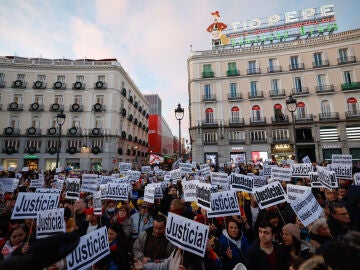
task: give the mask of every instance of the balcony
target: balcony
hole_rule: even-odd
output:
[[[202,97],[202,101],[207,102],[215,102],[216,100],[216,94],[211,94],[207,95],[203,95]]]
[[[68,129],[67,134],[67,135],[74,136],[80,136],[82,135],[81,128],[77,127],[72,127]]]
[[[256,117],[258,118],[251,117],[250,120],[250,124],[253,125],[261,125],[266,124],[266,118],[264,117]]]
[[[309,95],[309,91],[308,87],[304,87],[300,88],[293,88],[291,91],[293,96],[305,96]]]
[[[302,115],[294,115],[295,121],[296,122],[312,122],[313,120],[313,114],[304,114]]]
[[[29,127],[26,131],[26,135],[29,136],[37,136],[41,135],[41,129],[33,127]]]
[[[72,112],[83,112],[83,105],[77,104],[79,103],[75,103],[69,106],[69,111]]]
[[[21,80],[16,80],[12,82],[12,88],[25,89],[27,84],[27,83]]]
[[[60,81],[56,81],[55,83],[54,81],[53,88],[53,89],[57,89],[57,90],[61,89],[63,89],[61,90],[66,89],[66,83]]]
[[[40,148],[32,147],[27,147],[29,148],[26,148],[25,147],[24,152],[29,154],[32,155],[36,153],[40,153]]]
[[[105,82],[101,81],[96,81],[98,82],[94,83],[94,89],[107,89],[107,84]],[[125,95],[126,97],[126,92]]]
[[[229,93],[228,96],[228,101],[237,101],[242,99],[242,93]]]
[[[90,135],[95,136],[100,136],[104,135],[105,131],[104,129],[100,128],[93,128],[91,131]]]
[[[29,111],[44,111],[44,106],[43,104],[35,103],[37,102],[30,104],[29,109]]]
[[[214,76],[214,72],[212,71],[203,71],[202,74],[202,78],[213,78]]]
[[[7,110],[10,111],[23,111],[23,104],[19,104],[16,102],[11,102],[13,103],[9,103],[8,106]]]
[[[360,118],[360,111],[347,111],[346,113],[346,117],[347,119]]]
[[[245,139],[229,139],[229,144],[245,144]]]
[[[285,90],[283,89],[280,89],[276,90],[269,90],[269,94],[270,98],[281,98],[285,97]]]
[[[274,138],[273,136],[272,141],[274,144],[279,144],[290,143],[290,139],[289,137],[285,138]]]
[[[7,127],[5,129],[4,127],[3,135],[8,136],[20,135],[20,130],[19,128]]]
[[[319,94],[325,94],[332,93],[336,90],[334,90],[334,85],[330,84],[332,85],[326,85],[316,86],[316,93]]]
[[[273,124],[278,124],[289,123],[289,119],[287,115],[280,115],[278,116],[273,116],[272,115],[271,120]]]
[[[356,61],[356,60],[355,56],[349,56],[347,57],[343,57],[336,59],[338,60],[338,64],[340,65],[344,64],[355,63]]]
[[[352,90],[360,89],[360,82],[354,82],[350,83],[347,83],[341,84],[341,88],[343,91]]]
[[[6,81],[0,81],[0,88],[5,88],[6,84]]]
[[[280,66],[274,66],[270,67],[267,67],[267,72],[269,73],[273,73],[282,72],[282,67]]]
[[[85,83],[78,81],[74,83],[73,82],[72,89],[75,90],[84,90],[85,88]]]
[[[249,68],[251,69],[247,69],[247,75],[249,75],[260,74],[261,72],[260,68]]]
[[[218,121],[218,120],[213,119],[211,120],[202,120],[202,122],[201,120],[202,128],[213,127],[217,127],[219,126]]]
[[[105,110],[105,105],[99,104],[101,103],[97,103],[93,105],[93,111],[98,112],[104,112]],[[125,114],[126,116],[126,112],[125,110]]]
[[[5,147],[2,149],[2,153],[6,153],[6,154],[10,155],[14,153],[18,153],[19,152],[18,148],[16,148],[12,146],[7,146],[9,147]]]
[[[267,143],[267,139],[265,138],[261,139],[251,139],[251,143],[254,144],[256,144]]]
[[[33,84],[32,88],[35,89],[45,89],[47,88],[47,84],[41,81],[35,81]]]
[[[304,63],[296,63],[298,64],[293,64],[289,65],[289,70],[292,71],[300,70],[304,70]]]
[[[313,68],[317,68],[330,66],[329,65],[329,61],[327,60],[322,60],[314,62],[313,63]]]
[[[233,119],[229,119],[229,126],[233,127],[236,126],[243,126],[244,124],[244,118],[231,118]]]
[[[327,113],[320,113],[319,116],[319,121],[324,121],[339,120],[339,113],[337,112],[331,112]]]
[[[263,93],[263,91],[258,91],[254,92],[248,92],[248,98],[251,99],[262,99],[264,98]]]
[[[49,128],[47,131],[47,135],[54,136],[58,135],[59,134],[59,130],[57,128],[53,127]]]
[[[217,145],[217,141],[204,141],[204,145]]]
[[[239,70],[227,70],[227,76],[239,76],[240,74]]]
[[[54,103],[50,105],[49,110],[49,111],[54,112],[59,112],[64,110],[64,106],[57,103]]]

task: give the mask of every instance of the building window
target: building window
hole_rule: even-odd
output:
[[[5,73],[0,73],[0,83],[3,83],[5,79]]]
[[[15,94],[14,97],[14,102],[16,102],[18,104],[23,104],[23,95],[21,94]]]
[[[245,141],[245,132],[243,131],[232,131],[229,135],[229,139],[235,141]]]
[[[58,75],[57,77],[57,81],[62,82],[60,83],[65,83],[65,76],[63,75]]]
[[[74,103],[81,105],[82,105],[82,96],[78,95],[77,95],[75,96],[74,97]]]
[[[20,126],[20,122],[18,117],[16,116],[14,116],[11,118],[10,125],[12,128],[19,128]]]
[[[327,116],[331,115],[331,109],[330,104],[328,100],[323,100],[321,103],[321,112],[323,116]]]
[[[349,84],[353,83],[352,82],[352,72],[350,71],[344,71],[343,76],[344,74],[344,83]]]
[[[217,133],[204,133],[204,142],[209,143],[216,143],[217,141]]]
[[[39,129],[40,127],[40,118],[38,116],[34,116],[32,119],[32,123],[31,127],[33,127]]]
[[[232,122],[239,122],[240,120],[240,112],[239,107],[235,106],[231,108],[231,116]]]
[[[209,77],[213,77],[214,75],[213,70],[212,72],[211,64],[204,64],[203,67],[203,74],[202,74],[204,78]]]
[[[101,117],[96,117],[95,122],[95,128],[102,128],[103,126],[103,118]]]
[[[214,121],[213,109],[209,108],[208,107],[205,111],[205,119],[206,123],[213,123]]]
[[[259,105],[254,105],[252,108],[252,120],[256,121],[257,120],[261,120],[261,109]]]
[[[317,76],[317,81],[318,87],[321,91],[323,89],[326,84],[326,75],[324,74],[320,74],[318,75]]]
[[[320,141],[323,142],[332,142],[339,141],[339,137],[337,128],[335,127],[323,127],[325,128],[320,128],[319,132],[320,134]]]
[[[37,81],[45,82],[46,80],[46,75],[37,75]]]
[[[104,83],[105,83],[105,76],[103,75],[98,75],[98,81],[100,81]],[[122,82],[122,88],[124,88],[124,82]]]
[[[80,118],[78,116],[74,116],[72,119],[72,127],[80,128],[79,127],[81,126],[80,122]]]
[[[84,82],[84,76],[82,75],[77,75],[76,77],[76,81],[80,82]]]
[[[38,105],[43,105],[43,95],[35,95],[34,102],[40,104]]]
[[[277,65],[277,59],[273,58],[272,58],[270,59],[269,60],[269,72],[271,72],[275,71],[275,69]]]
[[[352,97],[350,98],[348,98],[347,101],[348,112],[351,114],[357,114],[358,110],[358,103],[356,98]]]
[[[19,80],[23,82],[24,84],[26,76],[25,74],[17,74],[17,80]]]
[[[248,72],[249,74],[253,74],[256,73],[256,61],[249,61],[248,64]]]
[[[254,131],[250,131],[250,135],[251,141],[266,141],[266,134],[265,130],[252,130]]]
[[[276,104],[275,104],[273,108],[274,108],[274,115],[277,121],[278,120],[284,120],[284,114],[282,112],[282,105],[278,103]]]
[[[61,95],[55,95],[54,98],[54,103],[56,103],[62,105],[63,103],[63,96]]]
[[[251,81],[250,84],[250,90],[251,96],[256,96],[257,94],[257,83],[259,82],[255,81]]]
[[[274,79],[270,81],[271,87],[271,91],[275,94],[277,94],[279,89],[279,81],[278,79]]]
[[[348,48],[342,48],[344,49],[339,49],[339,57],[341,62],[347,62],[348,60]]]
[[[228,63],[228,70],[231,71],[236,71],[237,70],[236,63],[237,62],[232,62]]]
[[[231,98],[235,98],[236,97],[237,89],[237,83],[230,83],[229,86],[230,96]]]
[[[290,61],[291,69],[294,70],[299,69],[299,57],[297,56],[292,56],[290,57]]]
[[[298,118],[302,119],[305,118],[306,114],[306,110],[305,105],[303,102],[298,102],[297,104],[297,108],[296,113]]]
[[[347,126],[346,129],[346,137],[348,141],[360,141],[360,126]]]
[[[299,77],[295,77],[294,80],[295,92],[297,93],[301,93],[302,91],[302,85],[301,78]]]
[[[276,130],[272,130],[272,137],[273,141],[284,141],[289,140],[289,130],[287,129],[274,129]]]
[[[322,53],[314,53],[314,62],[315,66],[321,66],[323,65],[322,60]]]
[[[204,86],[204,91],[205,99],[210,99],[211,97],[211,85],[208,84]]]
[[[104,96],[102,95],[97,95],[96,98],[96,103],[103,104],[104,104]],[[122,101],[122,105],[123,107],[123,103]]]

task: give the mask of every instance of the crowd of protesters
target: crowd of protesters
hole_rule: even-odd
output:
[[[142,174],[138,180],[132,183],[132,190],[127,201],[103,200],[102,215],[95,215],[92,205],[92,193],[80,193],[80,197],[75,201],[66,199],[62,191],[59,207],[63,208],[67,232],[76,232],[81,236],[92,232],[104,226],[107,226],[110,255],[93,264],[92,269],[182,269],[205,269],[209,270],[222,269],[272,269],[354,269],[354,265],[360,265],[360,187],[351,180],[338,179],[339,189],[313,188],[312,192],[323,209],[322,217],[305,227],[287,202],[264,209],[260,209],[254,196],[245,192],[237,192],[241,215],[216,218],[207,218],[206,211],[193,202],[184,202],[181,181],[170,183],[163,190],[163,199],[155,199],[153,204],[144,201],[144,188],[150,181],[154,181],[154,175]],[[32,179],[38,179],[36,170],[17,173],[20,180],[17,189],[12,193],[0,194],[0,260],[6,260],[12,257],[21,257],[28,253],[33,243],[37,242],[35,233],[36,221],[31,219],[19,220],[10,220],[18,192],[34,192],[29,186]],[[169,211],[209,226],[209,234],[204,258],[200,257],[174,246],[164,235]],[[242,164],[219,168],[212,166],[211,171],[220,171],[230,174],[234,172],[245,174],[251,173],[257,175],[262,168],[262,163],[248,165]],[[54,172],[44,172],[45,187],[52,188],[54,181]],[[291,178],[291,184],[310,186],[310,178]],[[62,259],[46,268],[48,269],[66,269],[66,260]],[[15,172],[0,172],[0,177],[9,178],[16,176]],[[114,172],[93,172],[89,171],[85,173],[94,173],[109,175]],[[184,178],[193,179],[194,174],[186,174]],[[354,166],[353,175],[359,169]],[[282,182],[285,191],[286,182]],[[210,177],[204,181],[210,182]],[[50,245],[48,252],[52,252]],[[72,173],[66,170],[65,174]]]

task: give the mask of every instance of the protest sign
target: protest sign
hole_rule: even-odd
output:
[[[332,155],[332,164],[335,164],[352,165],[352,155],[333,154]]]
[[[123,162],[119,162],[119,171],[126,171],[131,170],[132,166],[132,164],[130,163]]]
[[[80,179],[76,178],[67,178],[66,187],[66,194],[65,198],[68,199],[78,199],[80,194]]]
[[[334,171],[337,178],[350,179],[351,181],[352,177],[352,164],[348,164],[337,163],[333,164],[330,164],[327,166],[328,170],[333,171]]]
[[[291,172],[292,172],[291,168],[273,167],[272,166],[271,173],[271,178],[274,178],[272,179],[280,181],[284,181],[288,182],[291,181]]]
[[[102,199],[121,200],[128,200],[129,189],[129,185],[127,184],[111,183],[107,183],[105,189],[102,184],[101,187],[103,187],[103,189],[101,189],[102,195],[101,193]]]
[[[102,215],[102,210],[101,195],[101,191],[98,191],[94,193],[93,198],[93,203],[94,215]]]
[[[141,166],[141,173],[149,173],[153,170],[151,170],[151,166]]]
[[[17,199],[13,210],[11,219],[27,219],[25,218],[34,219],[37,217],[37,212],[54,209],[58,208],[59,198],[59,194],[47,193],[20,192],[17,197]]]
[[[304,198],[308,192],[311,192],[311,188],[307,186],[304,186],[289,184],[286,185],[287,190],[288,202],[290,202],[300,198]]]
[[[262,172],[263,176],[271,176],[271,173],[272,167],[275,167],[275,165],[264,164]]]
[[[318,180],[318,173],[316,172],[311,172],[309,176],[311,187],[312,188],[319,188],[326,187],[321,183],[322,182]]]
[[[61,190],[60,189],[48,188],[37,188],[35,191],[35,193],[49,193],[60,194],[61,192]]]
[[[292,178],[299,177],[308,177],[309,175],[312,171],[312,164],[310,163],[295,163],[291,164],[291,170]]]
[[[42,180],[38,179],[31,179],[30,185],[29,188],[36,188],[34,189],[40,188],[44,186],[44,182]]]
[[[93,193],[97,191],[98,185],[98,175],[94,174],[83,174],[82,177],[82,182],[81,191],[84,192],[88,192]]]
[[[257,188],[253,190],[253,193],[256,199],[260,209],[264,209],[271,206],[287,201],[287,197],[279,181],[274,181],[262,187]]]
[[[174,183],[174,179],[176,182],[177,180],[181,180],[181,174],[180,169],[178,169],[170,171],[170,178]]]
[[[14,182],[16,179],[18,183],[19,180],[15,178],[0,178],[0,183],[2,183],[4,193],[5,192],[9,192],[11,193],[15,191],[13,190],[17,188],[14,188]]]
[[[197,184],[196,191],[197,201],[196,201],[199,206],[205,209],[210,211],[211,209],[211,184],[201,183],[200,182]]]
[[[192,166],[192,164],[190,163],[186,163],[180,162],[179,164],[179,168],[182,173],[184,174],[189,173],[193,173]]]
[[[211,172],[210,168],[208,164],[201,164],[200,166],[200,170],[201,176],[207,178],[205,177],[209,177]]]
[[[355,173],[354,176],[354,184],[356,185],[360,185],[360,173]]]
[[[192,202],[196,201],[196,190],[197,184],[200,182],[197,180],[192,180],[190,181],[182,180],[182,184],[184,199],[185,202]]]
[[[228,186],[229,184],[228,178],[228,174],[227,173],[215,172],[211,172],[210,175],[211,183],[217,185],[224,186]]]
[[[237,197],[236,192],[232,191],[224,191],[222,192],[212,193],[211,196],[211,211],[208,211],[207,214],[208,218],[227,216],[240,215],[240,211]]]
[[[202,257],[204,257],[205,253],[206,245],[207,240],[209,231],[208,226],[200,223],[169,212],[166,224],[166,237],[171,243],[180,248],[187,251]]]
[[[105,226],[104,227],[85,235],[81,237],[79,243],[71,253],[66,256],[67,265],[67,269],[70,270],[86,269],[104,257],[110,254],[107,230]]]
[[[155,188],[154,195],[154,199],[162,199],[163,197],[163,193],[161,185],[161,183],[152,183],[151,185]]]
[[[308,156],[304,156],[306,157],[303,157],[302,161],[304,162],[302,163],[312,163],[310,157]]]
[[[101,185],[109,183],[113,183],[113,182],[114,177],[112,176],[105,176],[104,175],[100,176],[97,180],[98,180],[98,184]]]
[[[64,208],[58,208],[60,209],[55,209],[43,211],[41,211],[37,213],[36,229],[36,239],[45,238],[61,232],[66,232],[66,228],[64,216]]]
[[[165,171],[161,170],[157,170],[156,169],[155,174],[157,177],[161,177],[165,175]]]
[[[145,185],[144,197],[144,201],[148,202],[153,204],[154,203],[155,195],[155,187],[152,185],[147,185],[146,187]]]
[[[338,187],[338,182],[334,171],[328,171],[326,167],[318,166],[318,165],[316,166],[318,175],[318,179],[323,185],[329,189],[336,188]]]
[[[243,191],[247,192],[252,193],[253,188],[253,184],[254,178],[246,175],[233,173],[233,174],[230,175],[230,189],[236,191]]]
[[[267,180],[265,176],[259,176],[255,175],[253,176],[254,180],[254,183],[253,188],[260,187],[261,187],[267,184]]]

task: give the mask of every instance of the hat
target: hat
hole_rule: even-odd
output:
[[[9,194],[6,194],[4,197],[5,200],[11,200],[12,198],[13,197]]]
[[[300,241],[301,241],[300,234],[300,228],[297,226],[291,223],[286,224],[283,228],[283,230],[287,231],[289,233],[294,237]]]
[[[144,198],[139,198],[137,201],[137,205],[140,206],[144,205],[142,204],[146,205],[146,204],[143,199]]]
[[[94,211],[93,207],[89,208],[84,209],[84,213],[87,215],[94,215]]]

